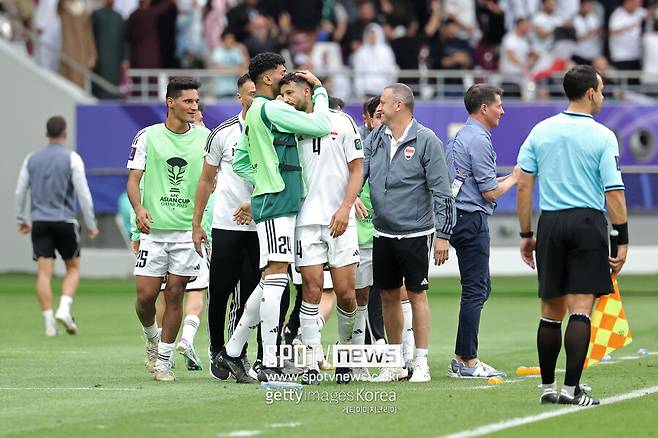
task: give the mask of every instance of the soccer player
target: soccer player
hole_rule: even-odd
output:
[[[487,84],[478,84],[469,88],[464,97],[464,102],[469,116],[465,124],[446,145],[446,155],[457,212],[457,217],[450,244],[456,249],[462,287],[459,319],[454,357],[448,368],[448,376],[458,378],[486,378],[506,375],[478,359],[478,336],[481,311],[491,292],[491,281],[489,271],[490,243],[488,217],[493,214],[497,200],[516,185],[519,169],[515,166],[514,173],[497,179],[496,166],[496,156],[491,140],[491,130],[497,127],[504,112],[501,98],[503,90]]]
[[[619,149],[615,134],[592,117],[600,111],[604,99],[602,78],[592,66],[577,66],[566,72],[562,85],[569,102],[567,110],[536,124],[519,150],[518,163],[522,171],[518,181],[517,208],[522,238],[520,246],[522,260],[534,270],[536,253],[541,313],[537,335],[537,345],[542,381],[541,403],[556,403],[586,406],[599,404],[599,400],[586,394],[579,384],[590,341],[590,315],[595,298],[612,292],[610,269],[617,274],[624,264],[628,250],[627,214],[623,182],[619,164]],[[562,342],[561,323],[568,310],[569,320],[564,336],[566,367],[564,383],[558,396],[555,380],[555,368]],[[539,178],[540,210],[536,241],[531,228],[532,197],[535,178]],[[619,232],[617,257],[608,256],[607,222],[604,215],[606,203],[613,229]]]
[[[135,270],[137,290],[136,311],[142,325],[146,340],[147,367],[158,381],[174,381],[175,376],[171,369],[171,356],[182,318],[182,307],[185,288],[190,278],[199,276],[206,261],[195,251],[192,239],[192,219],[194,211],[194,195],[201,173],[205,144],[209,131],[205,128],[194,124],[198,106],[198,82],[190,78],[174,78],[168,83],[166,96],[167,116],[165,122],[147,127],[139,132],[133,141],[129,160],[127,166],[130,170],[127,186],[128,195],[136,215],[136,223],[141,232],[140,245]],[[155,303],[164,275],[168,277],[164,293],[166,304],[161,339],[155,321]],[[140,182],[144,178],[143,195],[140,193]]]
[[[319,307],[323,294],[324,266],[328,264],[337,301],[336,309],[338,321],[339,344],[351,344],[356,306],[355,287],[356,265],[359,260],[358,242],[353,204],[361,188],[363,157],[362,142],[352,118],[341,111],[330,110],[331,132],[323,137],[298,136],[300,156],[307,193],[297,218],[295,237],[295,265],[301,271],[303,286],[303,299],[300,316],[302,343],[306,346],[308,371],[303,381],[307,383],[319,383],[318,356],[321,345],[320,329],[318,325]],[[299,111],[313,112],[312,87],[304,78],[290,72],[281,80],[281,93],[285,102]],[[350,369],[336,369],[338,383],[348,383],[350,376]]]
[[[296,135],[319,137],[328,134],[331,130],[328,112],[328,96],[319,79],[309,72],[296,72],[313,85],[314,112],[309,114],[298,111],[276,98],[279,94],[281,80],[286,73],[284,57],[273,53],[261,53],[250,60],[249,74],[256,86],[256,96],[247,114],[244,129],[234,156],[233,168],[238,175],[254,183],[254,188],[251,199],[251,209],[258,233],[262,280],[250,295],[239,323],[219,357],[220,363],[229,369],[238,382],[248,382],[252,380],[245,372],[239,357],[251,330],[260,322],[261,326],[264,367],[258,373],[259,380],[269,380],[268,376],[282,372],[275,366],[277,362],[276,350],[281,298],[288,283],[287,275],[289,264],[294,261],[293,245],[296,216],[300,209],[303,192],[303,184],[297,148]]]
[[[76,219],[76,195],[81,207],[89,238],[94,239],[99,234],[93,208],[92,198],[86,180],[83,161],[79,155],[63,146],[67,138],[66,120],[60,116],[53,116],[46,123],[46,136],[49,142],[46,147],[27,156],[20,169],[16,190],[16,215],[19,233],[26,234],[31,233],[34,259],[37,263],[37,276],[36,287],[37,295],[44,319],[46,336],[57,336],[57,321],[61,323],[68,334],[77,334],[78,328],[71,313],[71,307],[80,278],[80,227]],[[66,272],[62,281],[62,290],[59,307],[54,315],[52,309],[52,289],[51,285],[56,250],[66,265]],[[26,208],[28,190],[31,197],[31,207],[30,214],[33,225],[29,225]]]
[[[253,221],[243,225],[236,223],[233,215],[243,203],[248,203],[253,189],[250,183],[236,175],[232,168],[233,157],[241,134],[244,129],[246,114],[253,101],[256,90],[254,83],[247,73],[238,79],[236,97],[241,106],[241,111],[212,130],[206,146],[206,153],[202,174],[195,197],[195,215],[193,221],[193,237],[197,251],[201,253],[201,245],[208,242],[209,238],[201,224],[202,214],[216,178],[217,178],[217,197],[212,228],[212,240],[211,277],[208,307],[208,317],[210,344],[211,375],[215,378],[225,380],[230,372],[214,359],[225,344],[225,320],[229,297],[233,296],[229,317],[229,337],[242,314],[249,293],[257,286],[260,280],[258,235]],[[241,353],[242,361],[246,361],[246,343]],[[245,365],[246,371],[250,368]]]
[[[414,98],[409,86],[397,83],[386,87],[381,94],[379,107],[382,113],[382,125],[370,134],[365,144],[364,180],[369,178],[373,208],[373,221],[375,232],[373,243],[373,268],[374,286],[381,289],[384,318],[389,343],[401,345],[403,324],[400,288],[404,282],[413,310],[413,329],[416,346],[416,355],[411,382],[425,382],[431,380],[427,359],[430,321],[430,310],[427,298],[429,261],[433,242],[436,265],[442,265],[448,258],[449,240],[454,222],[454,201],[450,190],[449,177],[442,144],[433,132],[420,124],[413,118]],[[383,369],[377,381],[398,380],[407,376],[409,371],[399,367]]]

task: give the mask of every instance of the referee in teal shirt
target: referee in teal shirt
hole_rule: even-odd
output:
[[[579,384],[590,340],[590,316],[595,298],[612,292],[610,271],[619,272],[624,264],[628,248],[627,216],[623,182],[619,165],[619,147],[613,132],[593,119],[592,115],[599,112],[603,102],[603,83],[600,75],[590,66],[577,66],[567,72],[562,85],[570,103],[567,110],[536,124],[519,151],[518,163],[522,171],[518,181],[517,207],[521,231],[521,257],[531,268],[535,268],[534,254],[536,250],[541,315],[537,336],[537,344],[542,381],[541,403],[556,403],[586,406],[599,404],[599,400],[584,393]],[[564,383],[558,396],[555,380],[555,366],[561,347],[561,323],[568,309],[569,319],[565,332],[566,370]],[[535,240],[531,227],[532,195],[535,178],[539,179],[540,205],[541,211]],[[617,257],[609,257],[607,223],[604,215],[606,203],[613,229],[619,232]]]

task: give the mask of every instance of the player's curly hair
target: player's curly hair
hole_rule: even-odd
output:
[[[265,52],[255,56],[250,60],[248,72],[251,79],[256,83],[261,81],[263,73],[269,70],[274,69],[280,65],[285,65],[285,60],[281,55],[270,52]]]

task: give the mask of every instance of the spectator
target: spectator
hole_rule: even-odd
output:
[[[609,37],[610,59],[617,70],[640,70],[642,53],[641,50],[641,33],[643,21],[647,15],[647,11],[641,7],[641,0],[623,0],[623,3],[612,13],[609,23]]]
[[[32,25],[39,37],[40,43],[36,46],[35,57],[38,64],[53,71],[57,69],[59,64],[59,58],[57,53],[60,49],[61,45],[61,27],[59,14],[57,12],[57,7],[59,0],[40,0],[38,3],[35,16],[34,16]]]
[[[376,21],[376,12],[374,4],[369,0],[359,3],[357,11],[357,17],[355,21],[349,25],[345,39],[345,44],[344,49],[348,55],[356,52],[358,48],[362,46],[364,32],[367,25]]]
[[[289,13],[292,27],[295,32],[314,32],[318,30],[323,17],[323,10],[325,1],[321,0],[284,0],[285,6],[285,10]]]
[[[478,23],[482,33],[480,45],[493,46],[499,46],[505,33],[505,13],[501,6],[504,0],[477,0],[477,5],[476,12]]]
[[[139,68],[153,69],[162,67],[160,52],[160,41],[157,26],[159,16],[169,8],[169,4],[165,2],[152,6],[150,0],[140,0],[140,6],[136,11],[132,13],[127,23],[127,35],[130,46],[130,64],[132,68],[141,69]]]
[[[653,85],[658,84],[658,20],[654,20],[652,31],[646,33],[643,37],[643,72],[642,79],[643,83]],[[652,95],[656,98],[656,91],[652,89]]]
[[[166,69],[178,68],[180,65],[176,53],[176,23],[178,14],[178,10],[176,5],[176,1],[168,0],[152,0],[154,6],[158,7],[161,3],[167,6],[157,19],[157,30],[160,43],[159,49],[162,67]]]
[[[591,64],[593,59],[602,55],[602,43],[603,21],[602,10],[595,10],[594,0],[581,0],[580,8],[578,14],[573,20],[573,24],[576,32],[577,42],[572,60],[578,64]]]
[[[314,45],[311,53],[309,69],[313,71],[318,76],[323,78],[323,83],[331,96],[343,99],[349,99],[351,96],[351,85],[349,77],[343,71],[345,67],[342,61],[340,46],[336,43],[320,42]]]
[[[210,0],[209,9],[204,20],[204,38],[207,50],[211,53],[217,47],[221,45],[222,35],[226,26],[227,22],[226,16],[229,9],[229,0]]]
[[[579,12],[579,8],[583,1],[579,0],[557,0],[555,10],[556,15],[561,19],[563,23],[572,21]]]
[[[503,39],[501,49],[500,72],[507,75],[504,79],[503,87],[506,95],[520,96],[520,82],[523,76],[527,74],[537,58],[536,54],[532,51],[528,40],[528,36],[530,29],[530,21],[526,18],[517,19],[515,30],[507,34]]]
[[[212,52],[209,62],[211,67],[222,74],[214,79],[214,87],[213,91],[216,97],[227,97],[235,95],[235,85],[239,77],[243,75],[248,69],[249,55],[244,45],[238,42],[233,34],[226,30],[222,35],[222,45],[216,47]]]
[[[501,0],[500,5],[501,9],[504,11],[505,21],[505,29],[507,33],[511,32],[515,29],[517,21],[522,18],[526,18],[531,17],[538,11],[541,0]]]
[[[269,52],[273,52],[278,53],[280,49],[280,45],[277,40],[273,35],[271,30],[272,24],[265,16],[257,15],[252,20],[249,26],[250,32],[251,32],[244,42],[250,57],[252,57],[260,53]]]
[[[354,87],[356,95],[360,97],[365,96],[373,96],[381,94],[384,87],[396,81],[398,67],[395,62],[394,54],[391,48],[385,40],[382,28],[379,24],[373,23],[366,26],[363,37],[364,44],[354,53],[353,59],[354,79]]]
[[[454,20],[450,18],[445,21],[441,32],[442,34],[439,61],[434,67],[449,70],[462,70],[471,69],[473,62],[472,49],[467,39],[460,38],[460,25]]]
[[[203,9],[207,0],[177,0],[178,13],[176,21],[176,52],[182,68],[204,68],[203,60],[206,55],[206,50],[203,39]]]
[[[533,17],[532,21],[533,33],[532,33],[534,49],[541,57],[549,55],[553,46],[555,38],[555,29],[562,25],[563,21],[555,12],[556,0],[542,0],[541,10]]]
[[[603,95],[607,99],[623,100],[623,91],[617,80],[610,78],[611,74],[614,74],[614,70],[610,68],[608,60],[605,56],[600,56],[593,59],[592,65],[601,77],[605,86]]]
[[[130,16],[139,6],[139,0],[115,0],[113,4],[113,9],[121,15],[124,20],[128,20]]]
[[[384,22],[383,29],[387,38],[391,40],[408,36],[415,35],[418,28],[417,18],[411,0],[381,0],[381,6],[384,17]]]
[[[227,27],[230,32],[235,35],[238,41],[245,43],[250,34],[249,24],[258,16],[264,16],[264,13],[260,9],[258,0],[244,0],[242,3],[230,9],[226,17],[228,21]]]
[[[97,54],[92,29],[90,17],[85,8],[85,4],[81,1],[77,0],[60,0],[58,7],[58,12],[61,21],[62,35],[62,54],[74,61],[84,68],[93,68],[96,63]],[[81,88],[85,88],[85,77],[82,71],[75,68],[66,62],[60,62],[59,69],[60,74],[70,80]]]
[[[452,19],[458,25],[458,36],[460,39],[469,40],[473,42],[478,41],[481,35],[476,18],[476,4],[475,0],[445,0],[445,15],[446,19]]]
[[[128,51],[126,35],[126,25],[124,20],[120,14],[113,9],[113,0],[105,0],[105,6],[93,12],[91,17],[92,25],[98,57],[94,70],[95,73],[107,80],[114,85],[118,86],[121,79],[122,72],[128,68]],[[117,98],[118,96],[108,92],[93,84],[92,91],[95,96],[100,99],[108,99]]]

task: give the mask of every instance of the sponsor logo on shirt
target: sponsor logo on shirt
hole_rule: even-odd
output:
[[[172,157],[166,161],[168,180],[170,184],[169,195],[161,197],[160,202],[163,207],[181,207],[185,208],[189,206],[191,201],[190,199],[180,196],[180,192],[179,185],[183,182],[184,176],[188,162],[182,158],[178,157]]]

